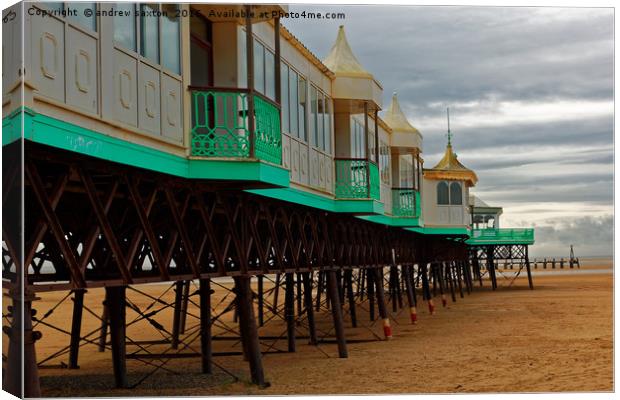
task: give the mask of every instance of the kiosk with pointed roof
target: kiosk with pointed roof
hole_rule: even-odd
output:
[[[423,200],[423,214],[427,226],[434,226],[443,228],[448,227],[455,228],[456,231],[469,229],[471,222],[468,208],[469,196],[469,188],[475,185],[478,179],[474,171],[464,166],[458,159],[452,148],[452,134],[450,130],[448,109],[448,139],[444,155],[440,161],[432,168],[424,169]]]

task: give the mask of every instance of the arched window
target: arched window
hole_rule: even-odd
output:
[[[437,204],[442,205],[448,205],[449,203],[449,190],[447,182],[442,181],[437,184]]]
[[[462,205],[462,191],[461,184],[457,182],[452,182],[450,185],[450,204],[455,205]]]

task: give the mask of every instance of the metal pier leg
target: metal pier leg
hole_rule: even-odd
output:
[[[258,331],[254,315],[251,289],[249,276],[234,276],[237,295],[237,301],[239,313],[239,326],[241,334],[245,343],[245,350],[250,366],[251,378],[253,383],[262,387],[266,387],[270,385],[265,382]]]
[[[106,304],[106,302],[104,299],[103,306],[103,310],[101,318],[101,324],[99,340],[99,345],[98,352],[104,352],[107,338],[107,334],[109,322],[109,310]],[[107,297],[107,291],[106,294]]]
[[[380,317],[383,321],[383,328],[386,339],[392,339],[392,330],[388,313],[385,301],[384,287],[383,284],[382,268],[373,268],[374,275],[375,287],[376,287],[377,303]]]
[[[177,281],[175,284],[175,298],[173,314],[173,324],[172,331],[171,346],[173,349],[177,349],[179,344],[180,330],[180,321],[181,315],[182,299],[184,283],[183,281]]]
[[[68,368],[73,369],[79,368],[78,363],[78,356],[80,343],[83,307],[85,289],[77,289],[73,291],[74,295],[73,301],[74,301],[72,321],[71,333],[70,348]]]
[[[337,339],[339,356],[341,358],[347,358],[348,355],[344,330],[342,311],[340,304],[340,299],[337,282],[336,272],[334,270],[325,271],[326,276],[328,295],[331,301],[331,310]]]
[[[530,264],[529,259],[529,252],[528,247],[530,247],[526,245],[525,248],[525,255],[526,269],[527,271],[529,288],[533,290],[534,289],[532,277]]]
[[[288,352],[296,352],[295,321],[295,294],[294,277],[293,273],[286,273],[285,278],[285,315],[287,327]]]
[[[257,277],[258,279],[258,285],[257,289],[258,293],[258,323],[261,328],[264,324],[264,277],[265,276],[261,275]]]
[[[126,286],[117,286],[115,287],[106,287],[106,300],[109,311],[110,323],[109,325],[112,349],[113,366],[116,388],[124,388],[128,387],[127,373],[126,368],[126,310]]]
[[[425,263],[420,264],[423,293],[426,300],[427,299],[429,312],[432,316],[435,312],[435,308],[433,300],[431,296],[431,292],[430,288],[429,279],[427,273],[427,266],[428,268],[426,261]]]
[[[210,297],[212,293],[210,286],[210,279],[200,279],[199,284],[200,317],[201,333],[201,350],[202,372],[209,374],[213,373],[212,358],[211,307],[211,301]]]
[[[346,290],[348,297],[349,309],[352,325],[352,327],[357,327],[356,305],[355,300],[355,294],[353,290],[353,276],[352,278],[353,271],[350,269],[345,271],[344,275]]]
[[[318,341],[317,340],[316,328],[314,315],[314,311],[312,297],[312,276],[310,272],[306,272],[302,274],[304,290],[304,301],[305,307],[307,314],[310,343],[312,345],[317,345]]]
[[[183,289],[183,295],[182,299],[180,316],[179,323],[179,330],[180,334],[184,334],[185,332],[187,316],[188,311],[189,295],[191,281],[188,280],[184,282]]]
[[[367,287],[369,303],[369,315],[370,321],[375,321],[375,300],[374,283],[373,274],[371,269],[364,269],[366,274],[367,282]]]
[[[35,296],[27,293],[22,298],[21,293],[11,289],[9,294],[12,299],[12,304],[9,310],[12,325],[3,327],[4,333],[8,335],[9,339],[6,367],[3,378],[3,389],[17,397],[41,397],[38,370],[34,342],[41,338],[41,333],[32,329],[32,317],[36,312],[30,307]]]
[[[405,285],[405,289],[410,310],[410,316],[412,325],[417,323],[417,312],[415,298],[415,294],[411,278],[411,273],[412,267],[408,265],[407,266],[403,265],[402,268],[403,277]]]

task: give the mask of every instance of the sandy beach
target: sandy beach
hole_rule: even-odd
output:
[[[613,279],[610,263],[600,263],[573,274],[561,272],[557,274],[534,272],[535,291],[528,290],[524,273],[509,286],[510,279],[500,278],[498,291],[492,293],[489,283],[453,303],[450,299],[446,308],[439,307],[432,317],[425,306],[420,305],[418,324],[412,325],[405,310],[392,315],[394,334],[393,341],[375,340],[382,337],[381,325],[369,322],[368,314],[358,307],[359,320],[364,326],[353,329],[346,319],[349,359],[338,359],[335,343],[322,343],[317,347],[308,345],[305,338],[297,339],[297,353],[265,354],[263,361],[270,388],[261,389],[250,384],[248,364],[239,356],[214,357],[215,372],[212,376],[200,374],[200,358],[175,359],[167,362],[164,371],[136,360],[128,360],[129,382],[139,384],[133,389],[114,389],[110,350],[100,353],[94,343],[82,346],[77,371],[60,367],[68,358],[67,354],[51,360],[40,370],[42,394],[46,396],[122,396],[259,394],[264,395],[295,394],[346,394],[589,391],[613,391]],[[69,336],[39,323],[44,338],[36,344],[39,362],[69,344]],[[72,302],[68,299],[44,321],[67,330],[70,328]],[[131,340],[162,339],[163,335],[150,325],[144,322],[129,326],[127,334]],[[190,304],[185,343],[190,343],[183,351],[198,351],[196,308]],[[45,293],[35,306],[40,316],[68,293]],[[92,289],[86,295],[85,305],[96,315],[100,315],[103,289]],[[272,321],[259,331],[261,335],[282,336],[286,329],[284,321]],[[318,335],[323,336],[331,329],[330,314],[323,312],[317,316]],[[240,351],[238,341],[222,340],[214,342],[214,351]],[[222,335],[228,329],[236,329],[229,312],[214,328],[214,334]],[[82,334],[97,330],[100,322],[86,310]],[[128,290],[128,298],[143,309],[152,301],[146,297]],[[271,339],[263,341],[263,349],[286,349],[286,338],[275,342]],[[169,286],[151,285],[138,288],[157,297]],[[157,315],[157,321],[169,327],[173,312],[168,308]],[[152,352],[169,351],[170,345],[145,345]],[[214,294],[214,305],[222,299],[223,289]],[[130,322],[138,316],[128,309],[126,321]],[[308,334],[302,323],[297,329],[300,336]],[[581,273],[588,269],[608,271],[600,273]],[[172,301],[173,293],[170,289],[163,299]],[[128,353],[135,351],[139,346],[128,344]],[[231,300],[230,296],[222,301],[220,308]],[[513,272],[505,271],[506,278]],[[89,337],[96,341],[96,334]]]

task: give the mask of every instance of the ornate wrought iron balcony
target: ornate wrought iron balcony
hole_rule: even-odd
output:
[[[420,217],[420,203],[419,192],[413,188],[392,188],[392,215],[396,217]]]
[[[336,198],[341,199],[369,199],[380,200],[380,181],[379,170],[377,164],[367,159],[355,158],[335,158],[336,175],[335,182],[335,190]]]
[[[250,94],[249,90],[236,88],[200,88],[192,87],[192,119],[191,142],[191,155],[202,157],[235,158],[254,158],[275,164],[280,165],[282,161],[282,144],[280,114],[280,108],[278,104],[258,93]],[[254,109],[252,121],[248,117],[250,108]]]

